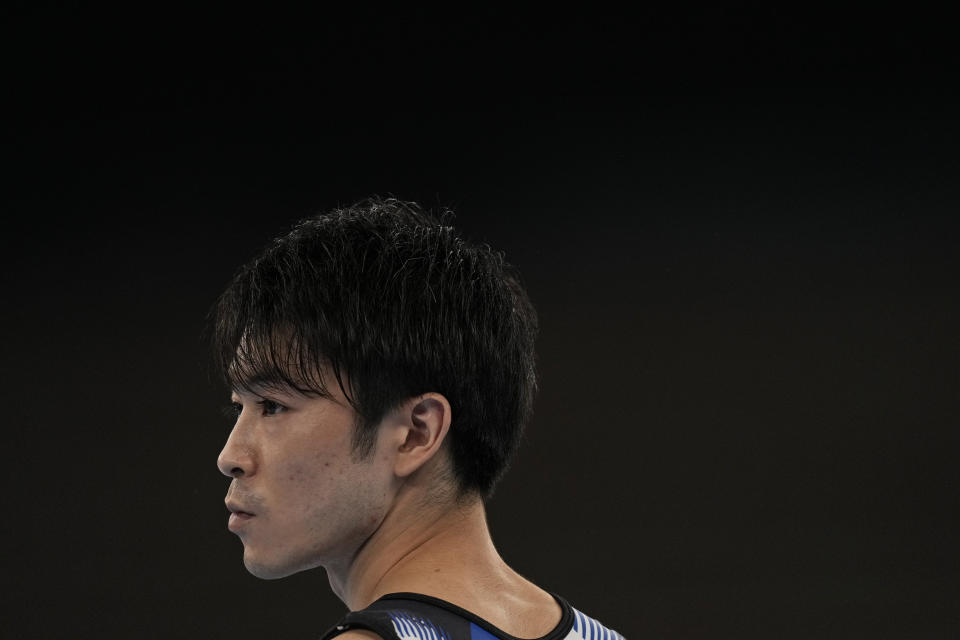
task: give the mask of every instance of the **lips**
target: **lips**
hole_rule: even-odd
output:
[[[238,502],[231,500],[226,500],[225,503],[228,510],[233,514],[241,515],[246,516],[254,516],[255,514],[247,509],[243,505]]]
[[[226,506],[230,513],[228,521],[228,528],[231,532],[238,533],[251,520],[257,515],[250,511],[247,506],[232,498],[227,498],[225,501]]]
[[[228,502],[226,507],[230,510],[230,515],[228,521],[228,529],[232,532],[237,533],[256,515],[245,510],[238,504]]]

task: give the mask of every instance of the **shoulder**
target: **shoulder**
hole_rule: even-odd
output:
[[[383,640],[380,635],[372,631],[361,629],[351,629],[334,636],[338,640]]]

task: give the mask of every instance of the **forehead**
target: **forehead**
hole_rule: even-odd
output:
[[[265,391],[277,393],[290,393],[327,395],[327,381],[332,373],[323,361],[317,362],[308,354],[301,353],[294,341],[282,338],[273,338],[261,341],[251,340],[245,337],[236,348],[233,358],[226,370],[226,378],[232,390],[237,393],[249,392],[258,393]]]
[[[321,397],[351,404],[352,393],[348,377],[326,353],[327,349],[305,340],[296,329],[287,325],[285,328],[263,327],[261,332],[252,327],[245,331],[233,351],[232,358],[225,370],[228,385],[235,394],[244,395],[282,394],[288,396]]]
[[[270,378],[258,378],[254,377],[237,384],[231,385],[230,392],[231,398],[256,397],[269,397],[283,399],[291,401],[308,401],[322,399],[347,407],[352,406],[338,383],[326,386],[321,390],[301,385],[297,386]]]

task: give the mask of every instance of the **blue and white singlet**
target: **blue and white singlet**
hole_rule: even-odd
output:
[[[412,593],[396,593],[383,596],[364,610],[349,613],[341,621],[322,636],[321,640],[330,640],[349,629],[366,629],[376,633],[385,640],[518,640],[474,614],[448,602],[433,597]],[[537,640],[625,640],[621,635],[575,609],[559,596],[551,593],[563,610],[561,620],[553,630]]]

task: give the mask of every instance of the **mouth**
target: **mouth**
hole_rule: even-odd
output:
[[[229,508],[230,513],[241,517],[253,517],[255,514],[248,512],[238,508]]]
[[[241,528],[248,521],[255,517],[254,513],[244,510],[239,504],[232,502],[227,502],[226,505],[230,513],[228,521],[228,529],[235,532]]]

